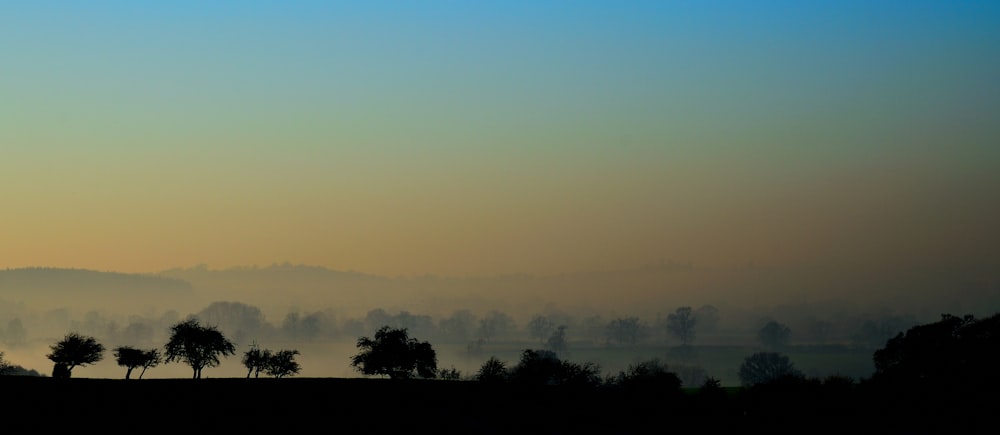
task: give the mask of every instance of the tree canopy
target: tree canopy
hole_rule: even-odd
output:
[[[383,375],[393,379],[408,379],[418,376],[424,378],[435,378],[437,373],[437,361],[435,351],[428,342],[422,342],[408,336],[407,328],[394,328],[387,326],[383,326],[375,333],[374,338],[360,337],[357,342],[358,353],[351,357],[351,366],[365,375]]]
[[[901,332],[886,343],[885,347],[874,352],[873,357],[876,370],[874,377],[880,380],[912,384],[961,385],[965,386],[988,383],[996,385],[1000,379],[996,372],[1000,357],[996,351],[1000,346],[1000,312],[989,317],[978,319],[971,315],[960,317],[944,313],[937,322],[910,327],[905,333]]]
[[[220,363],[219,356],[227,356],[235,354],[235,345],[213,326],[202,326],[197,319],[192,318],[175,324],[171,328],[171,337],[165,346],[166,356],[165,362],[182,361],[191,366],[193,370],[193,378],[200,379],[203,367],[217,367]]]

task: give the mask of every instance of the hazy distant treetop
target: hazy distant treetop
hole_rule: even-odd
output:
[[[638,317],[617,318],[610,321],[606,326],[606,333],[609,342],[615,341],[621,344],[633,345],[645,338],[648,333],[648,328]]]
[[[697,320],[691,307],[686,306],[677,308],[674,312],[668,315],[666,321],[666,326],[669,332],[682,342],[680,343],[686,346],[691,344],[694,340],[695,336],[695,327]]]
[[[787,325],[771,320],[766,323],[758,332],[758,340],[764,345],[772,349],[780,348],[788,344],[789,339],[791,335],[791,330]]]

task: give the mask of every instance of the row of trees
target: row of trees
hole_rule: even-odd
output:
[[[195,380],[201,377],[203,368],[219,366],[221,357],[234,355],[236,350],[234,343],[223,335],[216,327],[202,325],[194,317],[171,326],[170,340],[164,346],[162,354],[159,349],[141,349],[130,346],[120,346],[113,349],[117,364],[126,368],[125,378],[129,379],[135,369],[141,368],[139,379],[149,369],[162,363],[181,362],[191,366]],[[103,359],[105,347],[93,337],[72,332],[53,345],[47,358],[54,362],[53,378],[70,378],[74,368],[93,364]],[[262,371],[274,377],[282,377],[296,374],[301,370],[294,357],[300,353],[296,350],[281,350],[274,352],[253,346],[244,356],[243,362],[249,371],[247,377],[255,371],[258,375]]]
[[[635,363],[613,377],[602,379],[599,365],[587,362],[580,364],[560,359],[557,352],[547,349],[527,349],[522,352],[520,361],[513,367],[493,356],[486,360],[475,375],[476,380],[489,383],[506,383],[546,385],[596,386],[603,383],[634,387],[644,383],[657,388],[679,389],[682,383],[677,373],[669,371],[664,363],[657,359]],[[433,378],[438,377],[436,353],[430,343],[409,337],[407,329],[384,326],[371,337],[360,337],[357,342],[359,352],[351,358],[351,366],[364,375],[386,376],[391,379]],[[739,376],[744,386],[768,382],[784,377],[802,375],[785,355],[775,352],[760,352],[748,356],[740,366]],[[706,378],[704,382],[718,385],[718,379]]]

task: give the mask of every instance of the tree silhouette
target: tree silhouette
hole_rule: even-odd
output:
[[[58,366],[62,364],[62,368],[54,369],[54,373],[59,372],[59,377],[71,377],[73,368],[80,366],[84,366],[98,362],[103,358],[104,346],[96,341],[93,337],[85,336],[74,332],[68,334],[60,341],[50,347],[52,352],[46,356]]]
[[[759,352],[746,357],[739,368],[738,376],[742,384],[748,386],[770,382],[786,377],[801,377],[803,374],[796,369],[787,356],[774,352]]]
[[[496,357],[492,356],[482,365],[475,376],[477,381],[487,383],[500,383],[506,381],[508,376],[506,363],[500,360]]]
[[[554,351],[527,349],[522,352],[520,362],[509,370],[509,380],[515,384],[530,385],[558,385],[582,387],[595,386],[601,383],[599,366],[590,362],[579,364],[560,360]]]
[[[429,342],[421,342],[409,337],[406,328],[394,328],[387,326],[383,326],[375,333],[374,338],[360,337],[357,342],[359,353],[351,357],[351,366],[365,375],[383,375],[388,376],[392,379],[408,379],[417,376],[425,378],[435,378],[437,370],[436,354]]]
[[[652,398],[663,398],[680,395],[682,382],[678,375],[668,369],[667,365],[662,363],[657,357],[649,360],[639,361],[628,366],[626,370],[620,372],[613,380],[614,384],[633,394],[637,394]]]
[[[270,351],[266,349],[261,349],[254,343],[249,350],[244,353],[242,360],[242,362],[248,370],[247,376],[248,380],[253,373],[255,377],[259,377],[259,373],[267,368],[268,365],[272,356]]]
[[[171,336],[165,347],[166,355],[165,362],[182,361],[191,366],[193,370],[193,378],[200,379],[203,367],[215,367],[220,364],[219,355],[227,356],[235,354],[235,345],[214,327],[200,325],[196,319],[192,318],[178,323],[171,327]]]
[[[269,357],[265,370],[266,373],[271,376],[277,378],[294,375],[299,373],[301,368],[299,364],[294,360],[295,356],[300,354],[298,350],[280,350]]]
[[[139,376],[140,380],[146,370],[158,365],[162,362],[162,358],[158,349],[143,350],[134,348],[129,346],[121,346],[114,349],[114,354],[118,365],[127,368],[125,379],[130,379],[130,375],[135,368],[142,367],[143,369]]]
[[[874,378],[883,381],[889,381],[900,384],[921,385],[983,386],[1000,384],[1000,377],[995,373],[1000,361],[997,350],[1000,346],[1000,312],[989,317],[978,319],[971,315],[960,317],[943,313],[939,321],[915,326],[889,340],[883,348],[875,351],[873,355],[876,371]]]

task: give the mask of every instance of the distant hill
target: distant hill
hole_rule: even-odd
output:
[[[140,274],[131,274],[88,270],[38,267],[0,270],[0,300],[25,304],[33,307],[48,308],[68,307],[78,309],[97,309],[123,306],[136,307],[161,307],[174,301],[180,301],[194,296],[194,290],[191,284],[183,280],[169,277]]]

